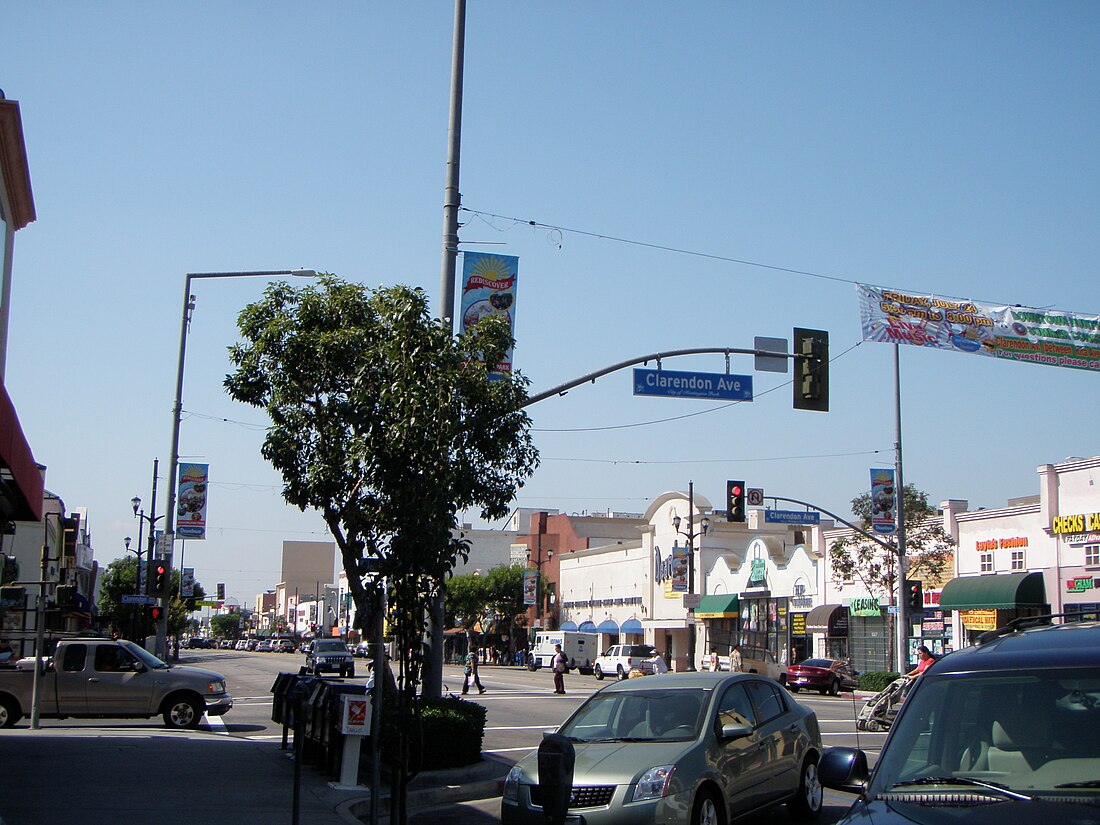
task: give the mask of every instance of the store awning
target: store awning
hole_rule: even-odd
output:
[[[694,612],[696,618],[712,619],[723,618],[737,618],[739,614],[739,602],[737,594],[702,595],[699,605]]]
[[[578,630],[582,632],[598,632],[595,624],[591,621],[584,621],[579,625]]]
[[[620,631],[618,623],[612,620],[608,619],[602,622],[597,628],[597,632],[605,634],[617,635]]]
[[[619,631],[624,634],[644,634],[644,629],[640,621],[636,619],[630,619],[623,623]]]
[[[566,621],[561,623],[559,629],[563,631],[575,631],[579,628],[576,623],[571,621]]]
[[[44,489],[43,479],[21,427],[15,408],[5,388],[0,383],[0,515],[7,519],[31,521],[41,521]]]
[[[980,609],[1004,609],[1044,607],[1047,603],[1044,581],[1042,572],[972,576],[952,579],[942,588],[939,605],[941,609],[957,610]]]
[[[806,632],[811,633],[829,633],[831,625],[837,612],[844,609],[844,605],[832,604],[820,605],[811,609],[806,618]]]

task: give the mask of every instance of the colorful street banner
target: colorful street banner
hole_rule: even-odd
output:
[[[483,318],[489,316],[499,316],[507,319],[513,337],[515,333],[514,318],[518,269],[518,257],[465,251],[463,255],[463,265],[461,309],[462,328],[463,332]],[[504,358],[489,377],[499,379],[512,372],[513,351],[509,349]]]
[[[181,463],[179,469],[176,535],[186,539],[205,539],[207,506],[208,464]]]
[[[895,470],[891,468],[870,469],[871,476],[871,521],[874,532],[882,534],[892,534],[896,532],[896,509],[897,497],[895,487]]]
[[[1100,316],[1016,306],[999,305],[902,292],[879,287],[857,284],[863,341],[917,345],[1014,361],[1094,371],[1100,371]]]
[[[194,568],[188,568],[184,567],[181,572],[181,590],[180,594],[181,598],[188,599],[194,597]]]
[[[532,569],[527,569],[524,573],[523,587],[524,599],[524,604],[530,606],[536,604],[537,598],[537,584],[539,571]]]

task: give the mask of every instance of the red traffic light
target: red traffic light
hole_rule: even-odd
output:
[[[734,496],[740,496],[743,491],[741,486],[736,485],[731,488],[731,491]]]
[[[166,571],[165,565],[158,565],[156,568],[156,575],[164,575]]]
[[[159,620],[161,616],[162,608],[155,606],[151,608],[150,612],[152,620]]]

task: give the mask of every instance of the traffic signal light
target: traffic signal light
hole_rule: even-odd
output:
[[[827,412],[829,405],[829,378],[828,373],[829,361],[828,342],[829,336],[827,331],[794,328],[794,344],[795,364],[793,388],[793,405],[795,409]]]
[[[919,612],[924,610],[924,604],[922,582],[919,580],[905,580],[906,594],[908,608],[910,612]]]
[[[745,483],[742,481],[727,481],[727,521],[742,523],[746,523],[745,494]]]
[[[58,585],[55,590],[55,602],[58,607],[71,607],[75,606],[76,600],[76,588],[72,585]]]
[[[225,583],[218,583],[216,586],[218,600],[225,600]]]
[[[169,569],[167,564],[164,560],[158,559],[154,561],[153,570],[153,582],[154,594],[159,595],[166,595],[169,590]]]
[[[150,616],[153,621],[159,621],[162,614],[162,608],[159,606],[152,606],[150,609]]]

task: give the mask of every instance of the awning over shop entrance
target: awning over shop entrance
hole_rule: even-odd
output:
[[[640,621],[636,619],[630,619],[622,624],[621,633],[626,634],[644,634],[644,629]]]
[[[824,633],[828,634],[837,612],[844,609],[844,605],[834,604],[826,604],[812,608],[806,617],[806,632],[811,633]]]
[[[42,477],[21,427],[15,408],[5,388],[0,383],[0,514],[6,519],[41,521],[44,486]]]
[[[952,579],[943,587],[938,607],[951,610],[986,609],[1007,609],[1043,607],[1047,602],[1042,572],[972,576]]]
[[[563,631],[576,631],[578,627],[576,623],[571,621],[566,621],[561,623],[559,629]]]
[[[620,632],[619,626],[614,620],[606,619],[597,628],[598,632],[603,634],[616,635]]]
[[[579,626],[578,630],[582,632],[597,632],[597,628],[593,621],[588,620],[581,623]]]
[[[699,606],[695,610],[695,617],[704,619],[725,618],[738,618],[739,602],[737,594],[720,594],[716,595],[708,595],[701,597]]]

